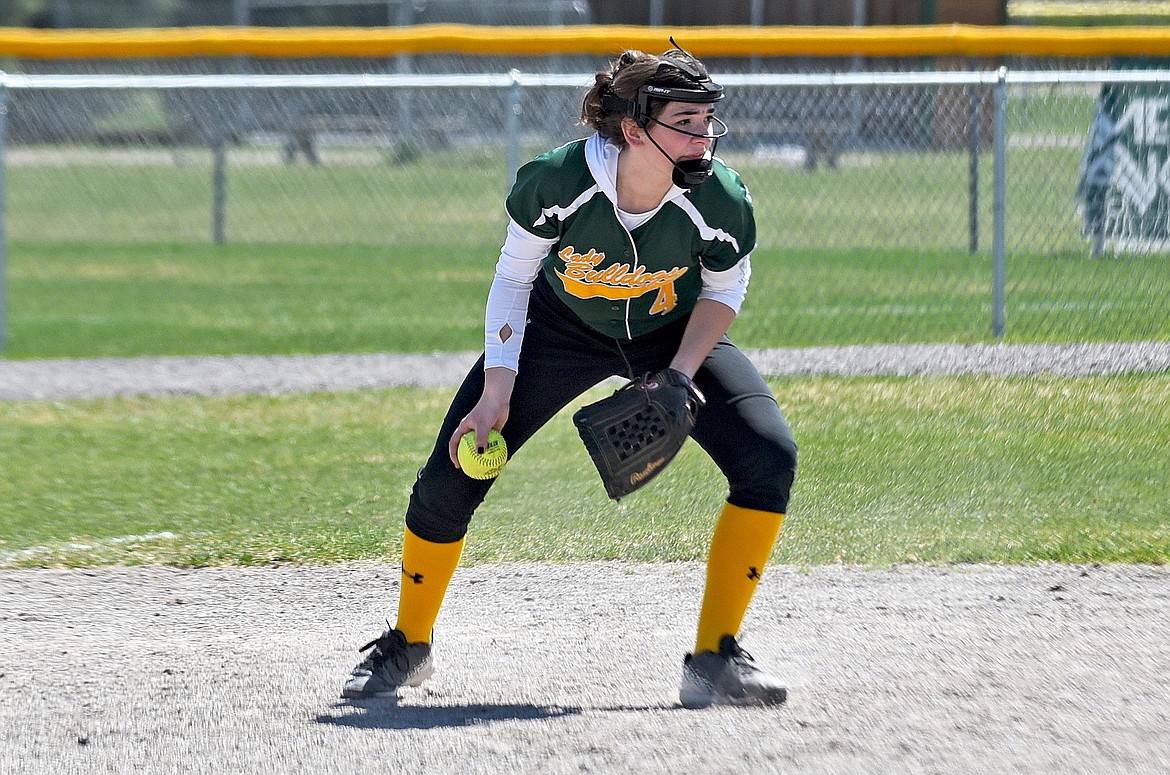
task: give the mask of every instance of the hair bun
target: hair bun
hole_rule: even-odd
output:
[[[614,70],[633,64],[642,56],[641,52],[633,50],[626,50],[620,55]]]

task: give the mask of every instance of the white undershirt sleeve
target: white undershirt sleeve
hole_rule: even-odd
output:
[[[701,271],[702,285],[699,298],[715,300],[726,305],[738,314],[746,295],[751,273],[750,254],[728,269],[716,272],[703,267]]]
[[[557,240],[536,237],[511,219],[488,296],[485,317],[485,368],[504,367],[517,372],[520,351],[527,320],[528,304],[533,282],[540,271],[541,263]]]

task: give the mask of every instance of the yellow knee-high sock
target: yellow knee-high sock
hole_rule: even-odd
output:
[[[720,639],[726,634],[736,636],[779,533],[785,514],[747,509],[726,504],[722,512],[711,543],[707,568],[706,585],[699,620],[695,653],[708,650],[717,651]]]
[[[404,538],[400,598],[396,628],[403,632],[408,642],[431,642],[433,629],[449,583],[460,561],[464,543],[463,539],[450,543],[436,543],[424,540],[406,528]]]

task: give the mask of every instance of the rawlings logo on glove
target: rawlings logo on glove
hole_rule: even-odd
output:
[[[574,414],[573,421],[600,475],[609,497],[616,500],[641,488],[662,471],[678,452],[695,424],[697,410],[705,403],[705,398],[690,379],[680,372],[667,368],[636,379],[606,398],[582,408]]]

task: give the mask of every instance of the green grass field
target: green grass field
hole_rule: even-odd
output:
[[[7,358],[453,351],[480,348],[483,305],[502,233],[498,160],[488,154],[427,165],[371,163],[322,168],[245,165],[231,174],[228,245],[209,245],[210,178],[207,163],[180,159],[148,164],[15,166],[10,170],[10,242],[7,260]],[[816,378],[773,382],[802,448],[802,470],[777,559],[794,564],[937,562],[1165,562],[1170,553],[1164,452],[1170,445],[1170,374],[1104,378]],[[281,397],[180,398],[0,402],[0,565],[166,562],[185,565],[392,558],[397,550],[405,498],[451,391],[388,390]],[[750,294],[731,334],[742,347],[992,341],[989,237],[974,255],[965,251],[965,158],[941,153],[924,168],[897,154],[833,171],[759,168],[749,175],[762,223]],[[693,446],[654,486],[617,506],[607,501],[568,419],[560,418],[514,461],[474,524],[467,561],[625,559],[643,561],[701,558],[724,490],[716,471]],[[1170,261],[1160,254],[1091,260],[1067,202],[1042,232],[1012,231],[1007,282],[1008,342],[1126,341],[1170,338]],[[1019,155],[1018,211],[1067,198],[1067,171],[1077,152]]]
[[[211,245],[212,174],[207,149],[102,149],[78,147],[14,150],[9,172],[8,357],[264,352],[411,351],[478,347],[478,315],[504,230],[502,149],[460,148],[404,159],[390,159],[376,149],[326,148],[321,166],[282,164],[277,149],[241,148],[230,151],[225,214],[227,245]],[[969,159],[961,152],[859,154],[843,159],[839,169],[795,170],[730,149],[726,160],[742,171],[754,194],[759,232],[751,294],[735,331],[739,343],[753,347],[992,340],[991,158],[982,159],[978,251],[968,252]],[[1010,148],[1006,340],[1018,342],[1107,341],[1170,337],[1170,262],[1163,253],[1091,259],[1073,197],[1080,157],[1077,147]],[[1040,133],[1057,130],[1052,110],[1015,113],[1013,132]],[[1092,100],[1076,99],[1077,122]],[[1053,96],[1038,104],[1064,105]]]
[[[498,249],[487,245],[456,250],[441,246],[353,246],[157,244],[129,245],[16,243],[10,248],[7,358],[86,357],[168,354],[254,354],[466,350],[482,347],[482,310]],[[904,342],[994,342],[991,333],[991,270],[988,259],[960,253],[910,253],[895,251],[790,251],[762,248],[753,258],[752,288],[732,334],[742,347],[772,347]],[[1133,257],[1123,261],[1049,256],[1021,260],[1009,269],[1008,342],[1125,341],[1170,338],[1170,262],[1159,256]]]
[[[791,379],[772,382],[801,443],[802,467],[776,560],[797,565],[987,562],[1165,562],[1170,555],[1169,487],[1163,462],[1170,440],[1170,374],[1085,378]],[[0,566],[109,563],[242,564],[393,558],[400,547],[402,512],[416,468],[425,456],[450,393],[446,390],[395,389],[273,397],[130,399],[0,403],[0,449],[20,451],[0,479]],[[701,560],[725,489],[718,472],[692,443],[656,483],[616,505],[608,501],[567,416],[561,415],[514,458],[474,521],[466,561]]]
[[[398,161],[375,149],[323,149],[323,165],[283,164],[278,149],[242,148],[228,151],[223,229],[229,242],[293,244],[444,244],[453,249],[498,245],[504,233],[505,149],[489,147],[436,152]],[[755,201],[760,244],[766,248],[845,251],[868,249],[926,252],[963,250],[968,246],[969,158],[963,151],[863,153],[846,156],[837,169],[805,170],[757,159],[751,152],[729,150],[721,156],[744,176]],[[108,149],[70,146],[22,149],[8,169],[9,236],[21,242],[154,243],[212,241],[213,176],[208,149]],[[1009,154],[1009,249],[1027,254],[1089,251],[1080,233],[1074,197],[1081,152],[1074,148],[1010,149]],[[980,231],[984,251],[990,249],[992,216],[992,156],[984,152],[980,166]],[[531,147],[520,154],[525,160],[540,150]]]

